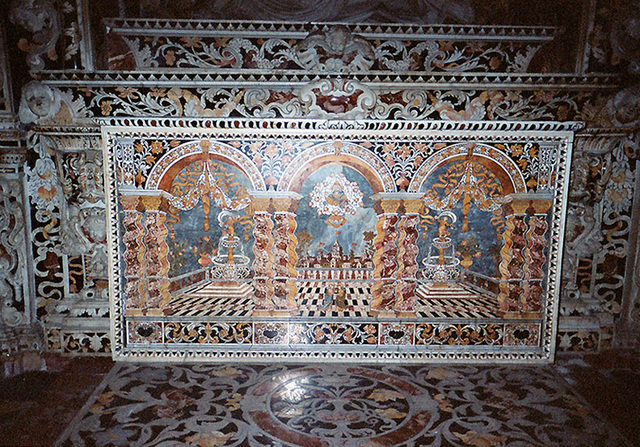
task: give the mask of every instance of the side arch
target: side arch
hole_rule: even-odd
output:
[[[179,145],[166,154],[154,165],[148,177],[145,187],[149,189],[156,189],[167,190],[178,173],[186,166],[200,159],[203,154],[202,142],[208,143],[208,155],[210,159],[226,162],[237,168],[245,174],[251,183],[253,190],[266,191],[264,180],[260,172],[253,162],[244,154],[233,147],[222,143],[204,139]]]
[[[498,177],[506,194],[513,193],[526,193],[526,184],[525,179],[520,169],[513,160],[495,148],[482,144],[476,144],[473,149],[473,157],[475,161],[485,166]],[[407,191],[415,193],[420,192],[422,186],[426,180],[434,170],[443,165],[457,160],[466,158],[469,151],[467,143],[462,143],[447,147],[432,156],[421,165],[414,176],[409,186]]]
[[[396,192],[396,186],[392,175],[385,164],[370,151],[363,147],[352,143],[340,144],[325,142],[312,147],[297,155],[288,165],[282,175],[278,185],[278,190],[299,192],[305,180],[312,174],[322,167],[334,164],[338,164],[355,169],[367,179],[375,193],[384,192]]]

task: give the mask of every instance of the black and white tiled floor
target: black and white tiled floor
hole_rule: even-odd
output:
[[[170,303],[174,316],[231,317],[239,317],[250,316],[254,308],[253,299],[253,291],[250,285],[246,283],[239,283],[233,286],[226,284],[220,284],[216,282],[211,282],[204,285],[193,286],[174,297]]]
[[[327,316],[338,317],[366,317],[369,307],[370,286],[366,283],[351,283],[345,287],[345,308],[338,308],[335,304],[325,305],[325,294],[327,290],[326,283],[310,282],[304,282],[299,285],[298,293],[300,297],[299,301],[300,307],[300,315],[307,317],[323,317]]]
[[[422,318],[497,318],[498,302],[496,297],[486,294],[482,294],[473,290],[469,287],[461,284],[455,284],[444,288],[422,285],[416,291],[417,299],[416,314]]]
[[[247,317],[253,313],[252,290],[248,284],[239,284],[235,287],[224,286],[214,283],[210,283],[203,286],[196,286],[174,297],[170,304],[174,316],[225,317]],[[498,307],[497,299],[489,295],[484,295],[463,285],[453,285],[446,288],[430,287],[422,284],[416,291],[417,300],[416,313],[419,318],[458,318],[462,319],[477,318],[495,318]],[[335,304],[326,305],[325,301],[326,291],[329,286],[328,282],[302,281],[298,283],[298,301],[300,308],[300,316],[307,317],[367,317],[371,295],[370,282],[350,282],[345,288],[345,298],[346,306],[339,308]]]

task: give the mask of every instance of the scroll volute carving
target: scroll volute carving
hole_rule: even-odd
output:
[[[45,62],[42,56],[51,52],[52,58],[55,59],[55,47],[60,35],[60,22],[58,14],[51,0],[14,0],[11,5],[9,18],[12,23],[26,31],[27,35],[18,40],[18,45],[19,49],[27,53],[27,62],[31,70],[41,70],[45,68]]]

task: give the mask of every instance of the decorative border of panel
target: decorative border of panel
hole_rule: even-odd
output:
[[[114,359],[132,361],[165,361],[179,358],[196,361],[324,361],[393,362],[466,361],[540,363],[554,360],[563,240],[573,133],[581,127],[579,123],[533,122],[357,121],[160,118],[101,119],[102,128],[109,237],[111,327]],[[415,243],[419,217],[416,207],[427,200],[420,187],[437,166],[476,156],[490,164],[495,159],[512,186],[507,205],[507,228],[521,225],[528,241],[522,250],[545,259],[524,269],[537,270],[535,301],[511,302],[513,277],[503,277],[498,286],[499,317],[421,317],[414,311],[418,267],[403,244]],[[252,313],[219,315],[173,314],[168,305],[172,289],[162,254],[166,253],[165,202],[185,205],[167,192],[166,176],[173,175],[193,160],[209,160],[209,153],[243,169],[252,186],[253,199],[262,206],[255,214],[255,226],[269,227],[267,234],[253,229],[256,244],[267,242],[270,261],[254,248],[255,264],[271,262],[275,277],[257,267],[250,277],[234,263],[233,270],[213,270],[207,274],[238,282],[254,281]],[[376,177],[374,188],[378,218],[375,262],[409,260],[392,272],[376,266],[371,275],[370,313],[356,317],[292,313],[297,286],[295,246],[286,245],[295,238],[294,201],[300,197],[291,186],[302,182],[300,166],[315,167],[348,160]],[[239,302],[247,297],[246,287],[236,284],[223,298],[237,293]],[[510,244],[503,252],[501,271],[510,268],[506,252],[520,250]],[[391,305],[386,301],[404,288],[412,291]],[[545,247],[536,247],[535,233],[549,235]],[[326,222],[337,227],[344,216],[335,211]],[[439,235],[446,235],[447,219],[440,218]],[[397,246],[389,253],[381,248],[388,239]],[[278,157],[279,163],[266,163],[260,156]],[[266,142],[265,154],[255,148]],[[238,196],[233,200],[241,205],[244,199]],[[135,268],[151,272],[146,277]],[[153,218],[139,217],[148,211]],[[283,259],[278,267],[272,259]],[[522,148],[536,148],[527,153]]]

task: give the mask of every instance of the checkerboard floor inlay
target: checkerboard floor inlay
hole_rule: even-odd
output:
[[[212,282],[198,285],[183,291],[175,296],[170,303],[174,316],[234,317],[243,317],[250,316],[254,309],[253,296],[253,289],[248,283]]]
[[[419,318],[497,318],[498,303],[497,298],[488,294],[483,295],[463,284],[457,284],[450,284],[445,288],[436,286],[429,284],[424,284],[419,287],[416,292],[417,298],[416,312]]]
[[[182,291],[174,297],[170,303],[174,316],[227,317],[251,317],[254,308],[253,299],[253,291],[250,285],[245,283],[211,282],[206,284],[201,284]],[[496,318],[498,306],[497,297],[482,294],[463,284],[451,284],[444,288],[422,283],[416,291],[417,298],[416,311],[418,318]],[[345,286],[345,299],[342,307],[326,293],[330,285],[326,282],[302,281],[298,283],[299,317],[368,317],[371,283],[364,282],[356,283],[352,282]]]
[[[345,293],[345,307],[339,307],[335,299],[331,300],[327,293],[328,286],[327,283],[308,281],[299,284],[299,289],[301,316],[316,317],[366,317],[369,306],[370,286],[366,283],[354,283],[350,282],[348,286],[344,287]]]

